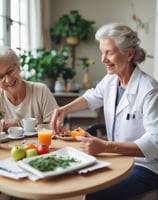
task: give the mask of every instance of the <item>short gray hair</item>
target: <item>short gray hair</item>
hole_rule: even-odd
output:
[[[14,62],[12,63],[18,66],[20,66],[20,59],[17,54],[16,54],[14,50],[7,46],[0,46],[0,60],[8,60],[12,62]]]
[[[128,51],[130,48],[134,48],[135,50],[135,54],[132,61],[134,64],[138,64],[144,61],[146,57],[146,53],[144,49],[140,47],[140,40],[138,37],[137,33],[130,28],[130,27],[117,23],[109,23],[111,24],[104,25],[98,29],[95,35],[96,40],[99,41],[102,39],[107,38],[113,39],[115,42],[115,43],[122,53],[128,52]]]

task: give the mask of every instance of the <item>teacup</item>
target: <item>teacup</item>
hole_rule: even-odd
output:
[[[23,129],[20,127],[10,127],[8,130],[9,135],[12,137],[14,137],[14,138],[23,136]]]
[[[24,132],[34,132],[35,130],[35,126],[37,125],[37,121],[36,118],[24,118],[21,120],[21,124],[24,130]]]

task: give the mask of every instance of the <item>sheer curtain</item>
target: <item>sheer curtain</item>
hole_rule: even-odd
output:
[[[30,49],[34,49],[38,48],[43,47],[44,43],[43,45],[43,39],[41,19],[41,1],[39,0],[30,0],[29,5],[30,15],[28,15],[29,32],[29,39],[30,37],[29,43]]]
[[[34,49],[38,47],[50,48],[51,47],[49,27],[50,27],[50,0],[30,0],[30,13],[29,20],[28,20],[30,24],[30,49]]]

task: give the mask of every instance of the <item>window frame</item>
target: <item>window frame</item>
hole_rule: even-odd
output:
[[[17,0],[16,4],[17,3],[19,7],[15,10],[15,8],[13,8],[13,2],[15,2],[15,0],[0,0],[2,2],[3,6],[2,10],[3,14],[1,15],[0,13],[0,16],[3,22],[2,29],[3,29],[2,34],[2,38],[0,35],[0,41],[1,45],[5,45],[10,46],[14,49],[19,48],[26,49],[24,50],[29,50],[33,48],[38,48],[42,46],[41,44],[40,17],[37,17],[36,16],[37,13],[40,16],[40,1],[37,0]],[[17,15],[19,14],[19,19],[17,20],[11,19],[11,13],[12,11],[17,12],[19,12]],[[10,38],[12,38],[13,31],[14,29],[14,39],[16,38],[17,42],[11,42],[14,41]],[[24,16],[21,15],[25,13],[26,13],[25,17],[24,21],[27,23],[23,23],[21,20]],[[26,32],[24,29],[22,26],[26,26]],[[21,4],[21,1],[25,4],[25,5]],[[19,44],[16,47],[15,44]],[[16,32],[17,30],[17,35],[15,34]],[[39,37],[36,39],[37,35]],[[22,16],[20,19],[20,15]],[[25,10],[22,9],[27,9]],[[17,36],[18,38],[15,37]]]

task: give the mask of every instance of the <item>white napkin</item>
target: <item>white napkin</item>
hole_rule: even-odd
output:
[[[17,179],[24,178],[28,177],[30,180],[35,181],[39,179],[40,178],[27,171],[19,167],[16,161],[11,158],[6,158],[8,159],[1,160],[0,163],[0,175],[3,176],[10,178]]]
[[[96,163],[92,165],[85,168],[83,168],[77,171],[78,174],[81,174],[89,172],[102,168],[106,167],[112,164],[110,162],[106,162],[98,160],[96,160]]]

